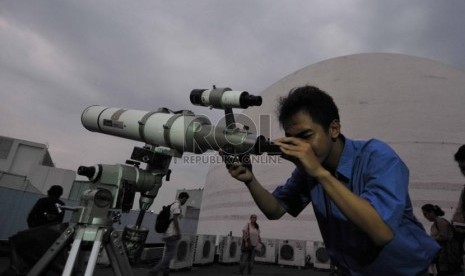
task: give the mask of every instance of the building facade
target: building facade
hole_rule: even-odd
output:
[[[53,185],[61,185],[64,190],[63,197],[67,198],[76,176],[74,171],[55,167],[46,145],[30,141],[0,136],[0,187],[27,191],[35,193],[46,194],[48,189]]]

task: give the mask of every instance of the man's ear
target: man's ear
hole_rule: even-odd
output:
[[[337,139],[339,137],[341,129],[340,121],[338,119],[334,119],[330,124],[329,129],[329,134],[333,140]]]

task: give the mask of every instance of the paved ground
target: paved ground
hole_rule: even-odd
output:
[[[319,271],[312,268],[306,268],[284,267],[274,264],[261,264],[257,263],[255,267],[252,275],[281,276],[328,276],[331,274],[326,271]],[[228,265],[215,263],[203,266],[195,267],[188,269],[173,271],[169,274],[176,276],[216,276],[237,275],[238,267],[236,264]],[[111,267],[107,267],[97,266],[94,272],[94,276],[107,276],[114,275]],[[147,274],[148,268],[142,267],[133,268],[133,274],[136,276],[143,276]],[[0,273],[9,266],[9,257],[0,257]]]

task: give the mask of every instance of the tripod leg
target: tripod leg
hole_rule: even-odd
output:
[[[66,245],[69,243],[70,238],[75,231],[73,224],[66,229],[54,243],[41,258],[32,268],[27,275],[30,276],[35,276],[40,275],[47,266],[64,247]]]
[[[70,251],[62,276],[67,276],[71,275],[72,269],[73,271],[74,264],[78,254],[81,242],[83,238],[85,232],[83,228],[79,228],[77,232]]]
[[[105,244],[105,248],[107,252],[109,258],[114,272],[116,276],[127,276],[125,275],[131,276],[133,275],[131,267],[129,263],[121,237],[121,232],[113,231],[110,236],[110,241]]]
[[[99,229],[95,238],[90,256],[88,262],[87,267],[85,272],[85,276],[92,276],[94,271],[98,256],[99,251],[102,243],[102,239],[106,229],[100,228],[102,229]]]

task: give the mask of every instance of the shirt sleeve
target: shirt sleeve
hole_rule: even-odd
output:
[[[360,196],[369,202],[375,209],[381,218],[389,225],[391,229],[395,230],[399,225],[406,208],[411,208],[410,201],[408,194],[408,190],[409,174],[408,169],[401,159],[397,155],[389,146],[379,141],[377,141],[370,146],[364,163],[360,166],[363,176],[360,178],[366,181]]]
[[[173,216],[176,215],[182,214],[181,213],[181,204],[179,202],[175,202],[171,207],[171,211]]]
[[[311,202],[310,190],[311,184],[309,184],[310,179],[304,176],[296,169],[295,169],[289,178],[284,185],[277,187],[272,194],[278,201],[283,208],[290,214],[295,217]]]

